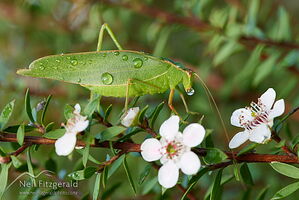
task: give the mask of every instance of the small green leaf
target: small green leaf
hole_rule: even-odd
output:
[[[18,168],[22,166],[22,162],[15,156],[11,156],[11,159],[14,167],[17,168]]]
[[[108,178],[110,178],[117,170],[121,165],[123,162],[125,155],[123,155],[115,161],[110,168],[108,172]]]
[[[23,124],[19,126],[17,133],[17,139],[18,143],[22,146],[24,141],[25,131],[25,129],[24,124]]]
[[[83,161],[83,166],[86,167],[89,156],[90,145],[88,142],[83,150],[83,156],[82,163]]]
[[[241,155],[249,152],[256,148],[258,145],[258,143],[252,143],[246,146],[242,149],[241,150],[237,155],[238,156],[240,156]]]
[[[210,200],[215,200],[217,196],[217,193],[218,195],[221,188],[221,183],[222,173],[223,169],[220,169],[217,174],[215,179],[213,183],[212,191],[210,196]]]
[[[258,195],[256,200],[264,200],[266,196],[267,190],[268,192],[269,187],[268,186],[263,189],[261,191]]]
[[[289,177],[297,179],[299,179],[299,169],[291,165],[285,163],[275,162],[271,162],[270,164],[272,168],[281,174],[282,174]]]
[[[4,128],[8,121],[11,116],[11,115],[13,111],[15,100],[12,101],[5,106],[1,113],[0,118],[0,129],[1,131],[5,129]]]
[[[104,191],[102,196],[101,200],[105,200],[109,198],[115,191],[116,190],[120,187],[122,183],[121,182],[117,182],[119,183],[116,183],[106,190]]]
[[[84,110],[84,114],[88,116],[91,116],[97,108],[99,104],[100,98],[102,96],[98,95],[100,94],[92,93],[91,98],[89,102],[85,108]]]
[[[144,119],[145,114],[149,107],[147,104],[139,113],[138,118],[139,123],[142,123]]]
[[[100,185],[101,173],[97,173],[96,178],[94,185],[93,196],[93,200],[97,200],[99,195],[100,189]]]
[[[66,104],[64,108],[64,116],[66,120],[67,120],[73,117],[73,113],[74,109],[71,105],[67,104]]]
[[[222,46],[215,56],[213,62],[214,65],[217,66],[221,64],[228,58],[233,54],[243,49],[242,46],[235,41],[230,41],[228,42]]]
[[[102,132],[99,134],[97,134],[96,138],[101,140],[102,141],[110,140],[112,138],[118,135],[124,131],[126,130],[126,128],[121,126],[112,126],[114,127],[110,127],[106,129]]]
[[[153,127],[156,120],[159,115],[159,114],[161,111],[164,105],[164,102],[161,102],[155,109],[149,117],[150,121],[150,127]]]
[[[96,164],[101,164],[101,162],[97,160],[92,156],[89,154],[88,156],[88,160]],[[76,151],[82,155],[83,155],[84,151],[84,149],[76,149]]]
[[[227,176],[223,176],[221,180],[221,186],[222,186],[228,182],[232,180],[233,180],[234,176],[233,175],[229,175]],[[213,185],[210,185],[204,197],[204,200],[208,200],[212,191]]]
[[[247,163],[244,163],[240,168],[240,173],[243,180],[247,185],[254,185],[254,183],[249,169]]]
[[[50,139],[57,139],[61,137],[65,134],[66,130],[64,129],[58,129],[51,131],[44,134],[43,137]]]
[[[47,110],[52,97],[52,95],[49,95],[44,106],[41,117],[41,124],[44,125],[44,121]]]
[[[275,194],[271,199],[271,200],[275,200],[284,198],[288,196],[293,193],[299,189],[299,182],[294,182],[296,183],[293,183],[283,188],[276,193]]]
[[[218,163],[226,159],[227,159],[227,155],[222,151],[220,149],[214,148],[207,148],[207,154],[204,158],[205,162],[209,164]]]
[[[0,178],[1,182],[0,187],[0,199],[2,199],[4,193],[7,185],[8,177],[8,172],[11,165],[11,163],[7,163],[9,164],[1,164],[1,169]]]
[[[193,176],[189,182],[189,185],[187,189],[186,190],[186,191],[181,198],[181,200],[184,200],[187,195],[199,180],[202,176],[208,172],[209,170],[208,168],[204,168],[202,169],[194,176]]]
[[[107,108],[105,112],[104,121],[108,122],[107,121],[109,116],[112,110],[112,104],[110,104]]]
[[[109,171],[107,166],[105,167],[104,168],[104,169],[102,173],[101,181],[104,189],[106,188],[106,184],[108,179],[108,173]]]
[[[34,118],[32,114],[32,111],[30,99],[30,95],[29,88],[28,88],[25,95],[25,109],[28,117],[31,122],[33,123],[35,122]]]
[[[152,164],[148,163],[150,164],[147,164],[143,171],[140,175],[139,182],[137,182],[141,185],[143,183],[150,173],[152,166]]]
[[[150,180],[146,182],[145,183],[143,188],[142,195],[145,195],[149,193],[158,183],[158,179],[159,178],[155,177]]]
[[[31,151],[32,147],[29,147],[27,151],[27,156],[26,160],[27,158],[27,162],[28,172],[32,175],[30,176],[34,176],[34,172],[31,159]],[[31,177],[32,184],[35,186],[36,186],[36,182],[35,178]]]
[[[126,160],[126,156],[124,156],[123,165],[127,176],[132,189],[135,195],[136,195],[136,188],[131,174]]]
[[[92,166],[85,168],[84,171],[84,178],[87,179],[93,176],[97,170],[97,168]]]

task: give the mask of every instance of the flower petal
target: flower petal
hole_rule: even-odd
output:
[[[281,100],[276,101],[274,105],[272,110],[270,111],[269,115],[269,119],[274,119],[274,118],[279,116],[283,114],[285,110],[285,104],[283,99],[279,99]]]
[[[89,122],[88,120],[84,120],[85,118],[75,123],[71,130],[72,130],[72,132],[78,133],[83,131],[88,127],[89,123]]]
[[[130,108],[124,115],[121,121],[121,124],[127,127],[130,127],[133,123],[138,114],[140,109],[138,108],[140,107],[132,107],[134,108]]]
[[[158,180],[160,184],[161,185],[165,188],[170,188],[176,185],[177,181],[178,181],[179,173],[179,168],[175,165],[173,161],[169,161],[160,168],[158,174]]]
[[[185,128],[183,132],[183,143],[188,146],[190,147],[194,147],[198,145],[203,141],[205,134],[205,130],[203,126],[197,123],[192,123]]]
[[[251,132],[249,139],[250,141],[258,143],[263,143],[269,139],[270,139],[271,135],[271,132],[268,126],[264,124],[261,125],[257,127],[253,130]]]
[[[201,163],[198,157],[194,152],[190,151],[183,154],[180,160],[180,164],[179,165],[183,173],[187,175],[192,175],[197,173],[200,168],[201,164]]]
[[[66,132],[62,137],[57,140],[56,139],[55,146],[55,150],[57,154],[57,155],[62,156],[66,156],[70,154],[74,149],[76,144],[76,134],[74,133],[70,133]]]
[[[245,131],[237,133],[231,140],[229,144],[229,148],[231,149],[239,147],[241,145],[249,139],[249,132],[245,130]]]
[[[72,113],[76,114],[80,114],[81,110],[81,108],[79,104],[77,103],[74,108],[75,108],[74,112]]]
[[[179,130],[179,120],[180,120],[178,116],[174,115],[170,117],[170,118],[163,122],[163,124],[161,126],[159,131],[160,135],[168,140],[172,140],[175,137]]]
[[[265,93],[263,93],[259,99],[260,102],[265,105],[267,109],[271,109],[272,106],[274,102],[276,97],[276,93],[274,89],[273,88],[269,88]]]
[[[152,138],[148,139],[146,139],[141,145],[141,154],[144,160],[151,162],[160,159],[162,155],[160,152],[160,148],[162,147],[159,141],[159,140]]]
[[[230,120],[232,125],[233,125],[237,127],[242,127],[242,124],[247,121],[251,121],[255,118],[251,115],[251,111],[249,109],[243,108],[239,108],[241,109],[238,109],[233,112]]]

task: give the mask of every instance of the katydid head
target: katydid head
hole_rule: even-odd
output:
[[[185,90],[188,96],[189,94],[190,96],[194,94],[195,91],[194,90],[192,87],[193,81],[193,76],[194,72],[192,70],[188,69],[184,69],[185,75],[183,77],[183,85]]]

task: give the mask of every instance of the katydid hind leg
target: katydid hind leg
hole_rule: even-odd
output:
[[[101,51],[102,47],[104,32],[106,30],[108,34],[111,38],[116,46],[119,50],[123,50],[122,46],[120,45],[113,32],[107,23],[104,23],[101,28],[99,34],[98,38],[97,51]]]
[[[168,106],[174,114],[178,115],[179,116],[178,112],[176,110],[173,105],[173,101],[175,90],[176,89],[170,89],[170,92],[168,100]]]

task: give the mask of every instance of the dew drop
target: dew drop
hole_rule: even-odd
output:
[[[118,56],[120,54],[117,50],[116,52],[115,50],[114,55]]]
[[[40,63],[39,69],[42,70],[46,69],[45,68],[43,65],[43,63]]]
[[[123,55],[122,58],[123,61],[127,61],[128,60],[128,56],[127,55]]]
[[[71,60],[71,64],[74,66],[75,66],[79,63],[78,62],[76,59],[72,59],[74,60]]]
[[[80,78],[76,81],[79,83],[81,83],[82,79]]]
[[[143,64],[143,61],[139,58],[135,58],[133,61],[134,67],[137,68],[141,68]]]
[[[102,53],[102,56],[105,57],[108,55],[106,53]]]
[[[110,73],[106,72],[102,74],[101,79],[103,84],[108,85],[112,84],[113,80],[113,77]]]
[[[72,58],[68,56],[67,55],[67,59],[70,60]]]
[[[58,63],[62,62],[58,59],[56,59],[56,62]]]
[[[92,64],[92,60],[89,60],[88,63],[91,64]]]
[[[57,70],[59,68],[56,66],[54,66],[53,69]]]
[[[192,96],[195,92],[196,91],[192,88],[186,90],[187,95]]]
[[[148,57],[144,57],[144,60],[147,61],[148,59]]]

